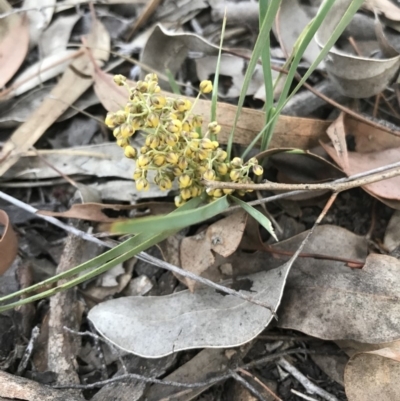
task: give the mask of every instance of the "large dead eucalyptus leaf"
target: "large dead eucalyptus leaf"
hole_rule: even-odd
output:
[[[325,132],[331,122],[321,120],[280,115],[275,127],[274,134],[271,141],[271,147],[278,148],[291,146],[302,149],[308,149],[317,145],[319,140],[326,136]],[[95,90],[100,101],[107,110],[112,111],[116,111],[127,102],[127,94],[125,89],[114,84],[112,76],[98,69],[94,73],[95,85]],[[265,124],[265,113],[258,110],[247,108],[243,108],[235,132],[234,142],[240,144],[248,145],[257,133],[258,134]],[[220,144],[226,144],[231,131],[232,125],[236,112],[236,106],[221,102],[217,108],[217,121],[222,126],[222,130],[218,137]],[[195,112],[204,116],[204,125],[206,126],[210,121],[211,100],[199,99],[196,104]],[[169,96],[177,96],[175,94],[163,92]]]
[[[373,254],[367,258],[363,270],[350,270],[338,262],[300,259],[290,275],[285,292],[280,313],[279,326],[299,330],[316,337],[330,340],[341,339],[349,339],[369,343],[379,343],[393,341],[400,338],[400,305],[398,301],[400,290],[400,261],[390,256]],[[332,250],[327,245],[323,252],[331,254]],[[342,251],[339,256],[346,257],[346,253]],[[339,238],[345,243],[349,238]]]
[[[199,348],[224,348],[238,346],[249,341],[260,333],[266,327],[273,317],[271,310],[230,295],[224,295],[209,288],[204,288],[192,293],[185,291],[166,296],[154,297],[130,297],[114,299],[95,306],[89,313],[88,317],[102,335],[118,347],[138,355],[153,358],[164,356],[180,350]],[[260,302],[270,305],[273,310],[279,305],[288,271],[292,263],[288,262],[278,268],[246,277],[246,282],[250,281],[252,285],[250,291],[241,291],[245,294]]]
[[[27,17],[22,17],[17,14],[13,14],[0,20],[0,89],[10,80],[21,65],[25,58],[28,49],[29,39],[29,29]],[[6,0],[0,0],[0,14],[10,12],[12,9]]]
[[[362,353],[358,353],[353,356],[348,363],[345,370],[345,390],[349,401],[392,401],[400,399],[400,347],[398,344],[390,347]],[[378,325],[376,329],[380,329]]]
[[[17,255],[18,247],[18,240],[16,235],[11,225],[7,213],[0,209],[0,225],[4,226],[2,234],[0,238],[0,256],[1,254],[0,263],[0,275],[4,273],[11,265]]]
[[[400,57],[398,56],[392,58],[382,59],[373,59],[351,55],[336,48],[332,48],[325,62],[326,68],[330,77],[344,95],[356,98],[363,98],[372,96],[377,94],[384,90],[397,71],[400,65]],[[337,0],[334,4],[329,14],[325,19],[317,33],[316,38],[317,43],[322,47],[324,46],[330,37],[352,0]]]
[[[0,166],[0,177],[13,165],[17,162],[20,153],[28,150],[57,119],[68,109],[69,105],[76,101],[92,84],[92,80],[77,74],[73,69],[67,69],[60,80],[51,93],[51,97],[45,99],[38,109],[32,114],[28,120],[17,129],[3,147],[0,157],[5,159]],[[102,24],[98,21],[93,21],[92,29],[87,38],[87,45],[93,49],[94,58],[103,62],[108,59],[109,55],[110,42],[109,35]],[[75,60],[72,64],[75,69],[86,75],[91,75],[93,71],[92,60],[85,54]]]

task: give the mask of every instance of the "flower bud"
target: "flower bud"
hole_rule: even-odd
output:
[[[126,82],[126,77],[120,74],[116,75],[114,75],[113,79],[115,83],[119,86],[123,86]]]
[[[222,175],[222,176],[227,174],[228,172],[228,168],[227,164],[223,163],[222,164],[218,164],[216,168],[216,169],[218,173],[218,174]]]
[[[219,198],[223,196],[223,194],[224,194],[222,189],[217,188],[217,189],[214,190],[213,195],[214,198]]]
[[[137,161],[137,166],[140,167],[145,167],[150,164],[151,161],[149,156],[144,154],[140,155]]]
[[[177,134],[171,134],[173,133],[166,135],[165,140],[165,142],[168,146],[173,147],[178,143],[179,137],[178,138]]]
[[[223,193],[226,194],[226,195],[231,194],[234,192],[234,189],[230,189],[226,188],[224,190],[223,188]]]
[[[204,149],[208,149],[212,150],[214,149],[214,145],[210,139],[208,138],[203,138],[201,141],[201,148]]]
[[[230,178],[233,182],[237,182],[240,178],[240,171],[236,170],[232,170],[230,173]]]
[[[136,149],[129,145],[124,148],[124,153],[125,157],[133,159],[135,159],[137,155],[137,153]]]
[[[179,207],[186,203],[186,201],[179,195],[174,198],[174,202],[176,207]]]
[[[172,133],[179,133],[182,129],[182,125],[181,121],[177,119],[174,119],[170,122],[169,122],[166,128],[167,130],[168,131]]]
[[[149,182],[144,178],[138,178],[140,179],[136,180],[136,189],[139,191],[143,190],[147,191],[149,188]]]
[[[172,152],[171,152],[167,154],[166,157],[167,162],[173,165],[176,165],[178,162],[179,157],[178,156],[176,153]]]
[[[163,177],[159,182],[158,184],[161,190],[167,190],[172,188],[172,184],[171,180],[167,177]]]
[[[135,132],[135,131],[132,127],[132,126],[126,123],[125,123],[120,126],[121,130],[120,131],[120,136],[123,138],[128,138],[132,136]]]
[[[143,173],[143,170],[137,168],[137,170],[136,168],[133,174],[133,179],[136,180],[137,180],[142,177]]]
[[[117,124],[116,119],[114,113],[110,112],[108,112],[105,119],[105,123],[108,128],[115,128]]]
[[[243,163],[243,160],[240,158],[238,157],[236,157],[231,160],[231,165],[235,167],[242,167]]]
[[[165,157],[163,154],[157,154],[153,156],[152,160],[153,164],[159,167],[163,166],[165,163],[166,158]]]
[[[253,165],[252,169],[254,174],[258,176],[261,176],[263,173],[263,167],[257,164],[255,165]]]
[[[123,148],[124,148],[129,145],[129,140],[125,138],[118,138],[117,141],[117,145]]]
[[[148,83],[143,81],[138,81],[136,85],[136,88],[139,92],[144,93],[148,91]]]
[[[215,121],[208,123],[208,128],[210,132],[214,134],[218,134],[221,130],[221,126]]]
[[[153,73],[150,73],[146,75],[144,79],[147,82],[158,82],[158,78],[157,74]]]
[[[179,177],[179,187],[182,188],[186,188],[192,185],[192,179],[188,174],[184,174]]]
[[[215,179],[216,176],[214,170],[210,169],[209,169],[204,172],[202,178],[203,176],[203,179],[211,181]]]
[[[156,109],[160,109],[164,107],[166,104],[166,98],[163,96],[152,96],[150,99],[150,101],[151,105],[155,107]]]
[[[148,127],[155,128],[159,125],[159,116],[155,113],[150,113],[147,117],[147,118],[146,122]]]
[[[181,170],[185,170],[188,166],[188,163],[185,157],[181,156],[181,158],[180,156],[178,162],[178,166]]]
[[[224,162],[226,160],[227,156],[227,152],[221,149],[218,149],[217,152],[217,160],[221,162]]]
[[[192,118],[192,123],[193,127],[198,128],[202,126],[203,121],[203,117],[199,115],[194,115]]]
[[[200,84],[199,86],[200,92],[206,94],[211,92],[213,88],[212,82],[208,80],[203,80]]]
[[[191,198],[191,193],[190,189],[186,188],[185,188],[180,191],[180,194],[183,200],[187,200]]]

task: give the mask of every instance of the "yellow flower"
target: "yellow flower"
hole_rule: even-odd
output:
[[[243,163],[243,160],[241,158],[237,157],[236,157],[231,160],[231,165],[237,167],[242,167]]]
[[[231,194],[235,191],[233,189],[229,189],[225,188],[224,190],[223,188],[223,193],[226,194]]]
[[[185,170],[187,168],[188,164],[188,163],[185,157],[181,156],[178,161],[178,166],[181,170]]]
[[[216,175],[215,174],[214,170],[210,169],[206,170],[203,174],[203,179],[212,181],[213,180],[214,180]]]
[[[116,123],[116,119],[114,113],[110,112],[108,112],[105,119],[105,123],[108,128],[115,128],[117,124]]]
[[[176,99],[173,103],[173,108],[178,111],[182,112],[187,110],[186,107],[186,103],[184,99]]]
[[[135,132],[135,131],[132,127],[132,126],[126,123],[125,123],[120,126],[120,134],[122,137],[123,138],[128,138],[132,136]]]
[[[178,162],[179,157],[178,156],[176,153],[172,152],[171,152],[167,154],[166,157],[167,162],[173,165],[176,165]]]
[[[165,160],[166,160],[165,156],[161,154],[157,154],[155,155],[154,155],[152,160],[153,164],[159,167],[163,166],[165,164]]]
[[[124,148],[124,155],[128,158],[136,159],[137,153],[136,149],[129,145]]]
[[[185,188],[180,191],[180,194],[183,200],[187,200],[191,198],[191,193],[190,189],[186,188]]]
[[[141,154],[145,154],[149,152],[150,149],[146,146],[144,146],[140,148],[140,152]]]
[[[166,190],[171,189],[172,185],[172,184],[171,180],[167,177],[163,177],[159,182],[159,184],[158,184],[161,190]]]
[[[139,169],[135,169],[134,173],[133,174],[133,179],[136,180],[137,180],[142,177],[143,171],[144,170]]]
[[[187,121],[186,121],[182,123],[182,130],[188,132],[192,129],[192,128],[191,124]]]
[[[172,133],[177,133],[181,131],[182,129],[182,125],[181,121],[177,119],[174,119],[167,125],[166,130]]]
[[[146,124],[147,122],[147,126],[154,128],[156,128],[159,124],[159,116],[155,113],[150,113],[147,117]]]
[[[208,128],[210,132],[214,134],[218,134],[221,130],[221,126],[215,121],[208,123]]]
[[[154,149],[158,147],[160,143],[160,139],[155,135],[148,135],[146,138],[145,143],[149,148]]]
[[[143,81],[138,81],[136,85],[136,88],[139,92],[144,93],[148,91],[148,83]]]
[[[218,149],[217,152],[217,160],[221,162],[224,162],[226,159],[228,155],[227,156],[227,152],[221,149]]]
[[[136,182],[136,189],[139,191],[143,190],[147,191],[149,188],[149,182],[144,178],[139,178]]]
[[[240,171],[236,170],[232,170],[230,173],[230,177],[233,182],[237,182],[240,178]]]
[[[117,145],[123,148],[124,148],[129,145],[129,140],[125,138],[118,138],[117,141]]]
[[[179,207],[186,203],[186,201],[179,195],[174,198],[174,202],[176,207]]]
[[[150,164],[151,161],[149,156],[143,154],[141,155],[140,155],[137,161],[137,166],[141,167],[145,167]]]
[[[116,127],[113,131],[113,135],[116,139],[117,138],[121,136],[121,126]]]
[[[113,76],[113,78],[114,82],[119,86],[123,86],[126,82],[126,77],[120,74]]]
[[[165,142],[167,145],[172,147],[176,145],[179,139],[179,137],[175,134],[171,134],[173,133],[166,135]]]
[[[203,121],[203,117],[199,115],[194,115],[192,118],[192,123],[193,127],[198,128],[200,128],[202,125]]]
[[[158,82],[158,78],[157,74],[154,73],[150,73],[146,75],[144,79],[146,82],[150,82],[155,81],[153,82]]]
[[[258,176],[261,176],[263,173],[263,167],[257,164],[255,165],[253,165],[252,169],[254,174]]]
[[[164,107],[166,105],[167,101],[165,97],[163,96],[152,96],[150,99],[150,101],[151,105],[155,107],[156,109],[160,109]]]
[[[218,188],[214,190],[213,195],[214,198],[218,198],[222,197],[224,193],[223,193],[222,189],[218,189]]]
[[[175,177],[178,177],[182,175],[183,173],[183,171],[178,167],[173,167],[172,171]]]
[[[179,187],[181,188],[185,188],[189,187],[192,183],[192,179],[188,174],[184,174],[179,177]]]
[[[201,93],[210,93],[212,91],[213,87],[212,82],[208,80],[204,80],[200,83],[199,88]]]
[[[218,164],[216,168],[217,172],[221,175],[222,175],[222,176],[227,174],[228,170],[228,168],[227,164],[223,163],[222,164]]]

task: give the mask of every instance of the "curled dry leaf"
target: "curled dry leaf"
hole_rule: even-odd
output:
[[[400,65],[400,56],[383,59],[374,59],[356,56],[348,54],[336,48],[332,48],[325,62],[326,68],[330,77],[337,86],[338,90],[347,96],[357,98],[363,98],[372,96],[377,94],[384,90],[397,71]],[[337,0],[334,4],[317,33],[315,38],[320,47],[324,46],[330,37],[344,13],[350,4],[352,0]]]
[[[1,61],[0,66],[0,88],[2,88],[14,75],[21,65],[24,60],[28,50],[29,40],[29,27],[28,20],[25,16],[21,16],[17,14],[13,14],[0,20],[0,57]],[[6,0],[0,0],[0,14],[13,10]]]
[[[207,229],[196,235],[184,238],[181,243],[180,248],[180,255],[181,267],[185,270],[190,271],[198,275],[211,279],[220,278],[221,272],[208,271],[213,265],[215,261],[214,252],[226,258],[232,254],[240,244],[246,224],[247,218],[247,213],[241,210],[210,225]],[[198,283],[184,277],[179,277],[182,282],[192,291],[198,286]],[[217,270],[217,265],[213,267]]]
[[[391,401],[400,399],[400,389],[399,385],[400,379],[400,346],[398,342],[388,347],[366,352],[354,354],[345,368],[345,390],[349,401],[373,401],[377,400],[384,401]],[[375,329],[379,329],[378,325]]]
[[[354,121],[349,127],[346,124],[346,119],[342,116],[334,122],[332,127],[329,131],[330,136],[334,141],[335,148],[329,145],[321,144],[329,155],[343,170],[348,175],[352,175],[397,162],[400,158],[400,138],[382,132],[374,128],[364,129],[364,124],[359,124]],[[400,201],[400,177],[394,177],[364,186],[363,188],[372,195],[381,198],[384,203],[385,200],[394,201]],[[347,150],[346,137],[347,132],[351,132],[355,142],[355,152],[350,152]],[[392,208],[397,205],[391,203]]]
[[[389,0],[365,0],[363,6],[365,8],[373,12],[378,12],[383,15],[388,19],[394,21],[400,21],[400,8],[393,3]]]
[[[0,275],[4,273],[12,264],[17,254],[18,248],[18,240],[16,235],[10,223],[8,215],[2,210],[0,210],[0,225],[4,226],[3,232],[0,241],[0,256],[1,254],[0,263]]]

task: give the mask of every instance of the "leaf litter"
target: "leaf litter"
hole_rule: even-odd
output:
[[[263,356],[272,357],[293,350],[299,331],[324,341],[307,343],[302,350],[337,353],[319,358],[303,360],[300,354],[287,360],[320,384],[329,379],[315,366],[319,366],[339,384],[320,385],[340,399],[356,400],[397,399],[398,367],[398,272],[399,262],[398,207],[397,178],[390,178],[341,195],[325,218],[330,223],[315,228],[314,234],[302,250],[289,273],[292,257],[325,204],[327,192],[300,194],[291,200],[279,199],[256,210],[274,218],[275,232],[282,241],[275,243],[267,230],[244,212],[236,210],[188,227],[148,252],[201,277],[229,286],[270,306],[272,310],[233,296],[217,292],[196,281],[132,260],[79,289],[86,311],[105,341],[128,351],[148,358],[148,376],[169,374],[164,381],[202,382],[244,364],[243,357],[254,362]],[[46,0],[42,11],[29,12],[31,35],[14,36],[21,46],[6,45],[14,30],[0,34],[7,62],[0,66],[8,72],[1,75],[8,86],[1,94],[0,113],[2,152],[0,185],[18,198],[50,208],[39,215],[14,222],[24,251],[27,241],[42,237],[51,253],[29,243],[29,253],[35,256],[29,269],[18,258],[0,279],[0,288],[18,264],[18,286],[24,286],[47,269],[44,259],[57,256],[64,243],[60,233],[42,220],[46,215],[90,221],[88,231],[102,237],[97,223],[117,221],[130,216],[166,214],[172,204],[160,205],[154,199],[171,201],[172,191],[137,192],[132,181],[133,164],[126,161],[102,124],[106,110],[118,110],[126,100],[125,90],[114,85],[110,71],[129,74],[129,64],[109,57],[108,49],[128,49],[141,62],[131,75],[136,80],[153,70],[165,77],[167,68],[186,94],[202,79],[212,79],[215,72],[223,7],[219,1],[209,5],[203,1],[163,1],[152,16],[144,14],[139,2],[123,2],[124,12],[113,2],[93,6],[90,17],[88,7],[79,0],[79,14],[69,4],[50,7],[54,2]],[[376,0],[365,2],[366,13],[358,13],[340,40],[312,77],[311,83],[332,81],[344,105],[363,114],[356,119],[344,113],[337,117],[328,103],[303,119],[281,115],[275,128],[270,151],[264,160],[264,179],[288,183],[320,183],[398,161],[399,137],[386,131],[399,132],[396,80],[399,66],[397,25],[399,9],[394,3]],[[236,111],[235,106],[257,29],[258,3],[228,3],[228,21],[222,58],[217,119],[222,128],[218,141],[226,145]],[[235,132],[235,146],[247,145],[262,129],[266,117],[257,102],[265,100],[262,66],[258,64],[247,94],[246,107]],[[280,41],[290,53],[298,33],[315,14],[317,8],[295,1],[284,1],[272,37],[273,46]],[[137,381],[118,387],[108,384],[92,398],[117,393],[121,400],[165,398],[167,387],[158,384],[150,387],[142,380],[138,392],[132,393]],[[280,399],[296,400],[290,390],[305,391],[273,362],[266,362],[267,370],[248,369],[253,374],[276,385]],[[72,186],[81,183],[100,194],[103,203],[67,206]],[[206,384],[194,390],[168,387],[169,395],[190,400],[207,390],[215,398],[214,384]],[[336,3],[330,17],[317,34],[319,45],[332,33],[332,25],[341,15],[345,1]],[[14,374],[15,359],[4,360],[6,331],[11,326],[0,320],[0,365]],[[86,24],[96,14],[101,19],[92,23],[88,37],[81,48],[65,54],[68,42],[88,32]],[[0,250],[6,249],[8,267],[18,245],[3,245],[12,226],[6,218]],[[30,317],[41,311],[40,304],[18,312],[25,327],[32,329]],[[140,372],[116,357],[106,361],[107,368],[117,362],[118,372]],[[209,124],[210,100],[203,98],[195,108]],[[284,51],[276,47],[270,48],[276,70],[285,63]],[[306,52],[301,68],[314,61],[318,48],[316,41]],[[83,383],[97,369],[98,376],[102,365],[98,362],[80,374]],[[156,357],[173,353],[172,362],[156,369]],[[350,339],[362,344],[348,356],[342,353]],[[47,366],[38,346],[33,352],[35,366]],[[228,381],[220,385],[225,395],[240,392]],[[123,42],[124,26],[137,31],[130,42]],[[11,17],[23,25],[23,13],[0,19],[0,25]],[[263,336],[291,336],[290,340],[268,341]],[[95,340],[90,335],[81,342],[89,350]],[[252,200],[282,193],[261,191]],[[26,345],[29,329],[23,340],[15,336],[12,344]],[[24,84],[20,84],[22,63],[29,76]],[[122,20],[118,30],[106,19]],[[28,363],[27,376],[37,378]],[[167,80],[163,82],[164,93],[171,91]],[[1,397],[11,398],[6,385]],[[377,123],[374,127],[365,120],[365,116]],[[278,97],[282,89],[277,87],[273,96]],[[195,355],[189,350],[205,348]],[[136,147],[144,144],[138,136]],[[175,359],[181,349],[182,360]],[[110,377],[103,370],[100,377]],[[110,236],[108,244],[117,242]]]

